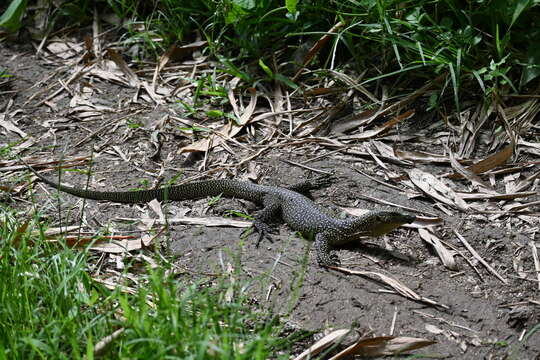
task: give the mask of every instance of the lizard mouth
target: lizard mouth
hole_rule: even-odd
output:
[[[403,222],[386,222],[388,223],[381,224],[372,230],[371,229],[369,237],[370,236],[375,237],[383,235],[395,229],[404,224],[406,224]]]
[[[416,217],[412,215],[395,213],[382,213],[378,214],[375,214],[373,218],[369,227],[365,227],[352,232],[348,236],[349,238],[354,239],[358,239],[364,237],[377,237],[385,234],[395,229],[404,224],[411,223],[415,221]]]

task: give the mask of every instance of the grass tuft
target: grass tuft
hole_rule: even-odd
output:
[[[125,281],[135,292],[129,294],[120,287],[110,290],[94,279],[93,255],[87,251],[77,251],[46,240],[43,235],[43,227],[33,220],[23,224],[12,211],[3,208],[0,220],[0,274],[0,284],[0,358],[91,358],[97,350],[96,344],[122,328],[121,334],[109,343],[105,349],[99,349],[100,355],[129,358],[259,359],[273,358],[287,358],[287,351],[296,338],[283,336],[283,326],[271,314],[250,304],[243,292],[245,285],[240,282],[232,284],[221,278],[209,285],[177,280],[166,272],[167,268],[148,269],[146,275],[141,275],[137,283]],[[107,272],[100,269],[101,276]]]

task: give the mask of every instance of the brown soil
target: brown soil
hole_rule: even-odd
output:
[[[331,187],[313,193],[318,203],[338,214],[338,207],[380,208],[384,206],[356,199],[366,195],[440,216],[444,222],[435,228],[435,233],[471,261],[478,273],[460,256],[455,256],[459,269],[453,272],[444,267],[432,247],[421,239],[417,229],[401,228],[384,237],[337,251],[343,266],[351,269],[383,273],[401,282],[420,295],[446,307],[416,302],[394,293],[375,278],[349,275],[318,267],[310,241],[301,239],[284,225],[279,225],[273,243],[266,241],[257,249],[252,238],[242,240],[243,229],[194,225],[174,225],[158,239],[187,277],[200,278],[229,271],[229,263],[251,284],[247,290],[256,301],[274,308],[287,321],[301,328],[312,329],[354,327],[370,335],[395,335],[434,339],[437,343],[418,352],[427,355],[460,359],[498,358],[537,359],[540,353],[540,331],[536,331],[525,341],[519,342],[540,320],[539,289],[531,253],[531,241],[539,244],[537,215],[531,215],[531,223],[524,222],[516,216],[491,217],[487,215],[469,214],[452,209],[448,216],[426,196],[407,197],[412,193],[397,181],[385,180],[378,163],[351,153],[339,152],[305,164],[316,169],[335,172],[337,179]],[[0,100],[3,112],[9,100],[14,100],[9,112],[20,109],[10,120],[33,138],[36,144],[19,154],[45,160],[86,156],[94,149],[92,188],[114,190],[141,187],[140,179],[147,179],[153,187],[158,172],[164,164],[165,170],[158,178],[169,179],[183,169],[184,155],[177,154],[177,150],[193,141],[177,131],[180,124],[169,123],[159,129],[158,139],[162,147],[156,157],[155,129],[151,125],[168,115],[178,115],[178,106],[173,103],[156,106],[150,103],[131,104],[121,109],[121,115],[140,110],[126,119],[145,125],[134,129],[124,118],[115,125],[120,113],[104,113],[89,120],[81,120],[69,114],[69,97],[55,101],[55,108],[39,102],[55,90],[43,91],[47,84],[52,85],[60,79],[54,77],[38,88],[29,88],[59,68],[35,56],[35,50],[26,46],[0,44],[0,64],[16,77],[1,90]],[[232,142],[211,152],[206,164],[234,164],[216,173],[243,179],[249,174],[264,175],[260,183],[288,185],[314,174],[282,160],[299,163],[332,151],[317,141],[296,142],[291,138],[270,148],[249,162],[236,166],[239,161],[257,153],[262,147],[239,146]],[[125,222],[122,218],[139,219],[144,215],[154,218],[159,217],[147,206],[133,206],[87,201],[83,210],[84,228],[93,233],[105,228],[117,234],[138,234],[138,223]],[[164,213],[171,218],[186,214],[193,216],[221,216],[227,210],[239,210],[253,215],[257,208],[243,200],[223,199],[213,206],[208,206],[208,199],[165,204]],[[134,90],[110,82],[100,81],[92,85],[100,89],[100,103],[113,104],[134,96]],[[43,190],[55,193],[45,186],[35,186],[38,207],[53,227],[58,225],[57,201]],[[82,200],[63,194],[62,201],[64,224],[80,224]],[[456,237],[452,230],[459,232],[489,265],[507,280],[506,285],[478,262]],[[78,186],[86,186],[86,177],[81,173],[66,172],[63,176],[65,182]],[[14,194],[11,205],[24,210],[28,206],[29,191]],[[20,135],[0,127],[2,146],[20,141]],[[3,173],[3,183],[20,184],[23,172]],[[425,171],[438,175],[449,171],[449,166],[417,165]],[[383,173],[405,174],[407,167],[386,162],[389,169]],[[356,169],[404,190],[400,191],[382,185],[359,174]],[[185,170],[188,176],[197,175],[204,160],[200,160]],[[416,127],[411,125],[400,129],[400,136],[414,135]],[[245,143],[250,137],[244,132],[238,135],[238,141]],[[405,143],[406,149],[415,150],[415,143]],[[465,182],[454,181],[457,186],[465,188]],[[27,103],[37,90],[43,92]],[[129,161],[122,160],[120,152],[128,157]],[[73,146],[88,137],[81,145]],[[104,131],[96,131],[109,124]]]

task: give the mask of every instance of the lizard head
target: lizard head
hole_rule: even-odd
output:
[[[363,215],[347,221],[347,226],[344,232],[348,237],[355,238],[364,236],[375,237],[385,234],[404,224],[415,222],[416,217],[412,215],[395,211],[371,211]]]

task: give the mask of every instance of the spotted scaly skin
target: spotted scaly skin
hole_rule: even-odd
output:
[[[292,228],[310,237],[314,236],[317,260],[321,266],[331,266],[339,263],[338,258],[330,253],[330,248],[367,237],[373,237],[382,235],[404,224],[414,222],[415,216],[393,211],[371,211],[362,216],[345,219],[337,219],[329,216],[324,212],[310,199],[297,191],[307,192],[326,185],[330,182],[323,177],[297,184],[286,188],[274,186],[259,185],[235,180],[208,180],[161,188],[153,190],[107,192],[88,190],[66,186],[49,180],[30,168],[41,181],[63,192],[83,198],[97,200],[105,200],[120,203],[145,203],[155,199],[159,201],[168,201],[187,200],[219,195],[231,198],[240,198],[264,205],[264,209],[255,217],[254,228],[259,234],[257,245],[263,237],[268,237],[269,228],[268,223],[273,217],[280,216]]]

